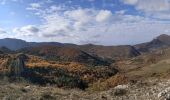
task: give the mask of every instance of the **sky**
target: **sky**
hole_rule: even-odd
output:
[[[65,43],[86,44],[93,43],[91,44],[106,45],[131,45],[150,41],[157,36],[161,34],[170,34],[170,0],[0,0],[0,38],[15,38],[22,39],[27,41],[40,42],[58,42]]]

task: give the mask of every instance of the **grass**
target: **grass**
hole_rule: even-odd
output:
[[[132,77],[130,76],[136,77],[134,76],[143,77],[154,77],[155,75],[155,77],[164,75],[165,74],[170,71],[170,63],[167,62],[170,62],[170,58],[169,60],[164,60],[160,61],[157,63],[142,67],[141,69],[134,70],[128,73],[127,72],[127,76]]]

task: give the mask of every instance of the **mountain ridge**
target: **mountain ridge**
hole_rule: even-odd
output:
[[[135,48],[140,52],[148,52],[158,49],[170,47],[170,36],[166,34],[162,34],[158,36],[149,42],[138,44],[134,45]]]
[[[69,47],[78,49],[83,51],[89,54],[94,56],[98,56],[104,58],[120,58],[120,57],[124,58],[128,58],[137,56],[141,55],[141,53],[145,52],[149,52],[154,50],[156,49],[170,47],[170,36],[166,34],[161,34],[149,42],[141,43],[142,44],[131,45],[127,45],[109,46],[100,45],[90,44],[80,45],[68,43],[50,42],[28,42],[20,39],[8,38],[0,39],[0,47],[5,47],[15,51],[18,50],[25,48],[33,47],[50,46],[65,47]]]
[[[23,40],[18,39],[6,38],[4,39],[0,39],[0,47],[6,47],[12,50],[16,51],[24,48],[35,47],[48,46],[46,45],[50,46],[65,47],[69,47],[78,49],[87,53],[94,56],[99,56],[103,58],[109,58],[124,57],[126,58],[130,57],[134,57],[140,55],[140,54],[133,46],[127,45],[113,46],[109,46],[97,45],[91,44],[79,45],[66,43],[52,42],[27,42]]]

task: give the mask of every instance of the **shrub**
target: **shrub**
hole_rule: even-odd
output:
[[[24,77],[29,80],[33,83],[40,84],[40,85],[53,84],[58,86],[59,87],[75,88],[85,89],[87,86],[87,84],[77,76],[73,76],[69,75],[68,71],[63,69],[55,68],[48,68],[39,67],[35,68],[32,68],[27,71],[28,72],[23,74]]]
[[[77,77],[65,76],[60,76],[62,77],[58,77],[55,81],[55,82],[57,85],[57,86],[61,87],[74,88],[79,88],[84,90],[87,86],[87,84],[81,80],[81,79]]]
[[[126,94],[128,92],[124,89],[117,89],[114,91],[114,95],[117,96],[122,96]]]
[[[41,96],[40,100],[56,100],[56,98],[55,97],[50,94],[52,93],[43,93]]]

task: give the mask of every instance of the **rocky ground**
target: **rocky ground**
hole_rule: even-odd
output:
[[[161,80],[157,79],[152,79],[150,80],[140,81],[136,82],[132,82],[128,84],[124,85],[119,85],[106,91],[97,92],[91,91],[84,91],[76,89],[71,89],[73,90],[67,89],[60,89],[54,86],[41,86],[25,83],[12,83],[4,81],[1,81],[0,84],[0,99],[3,100],[169,100],[170,98],[170,80],[162,79]]]

